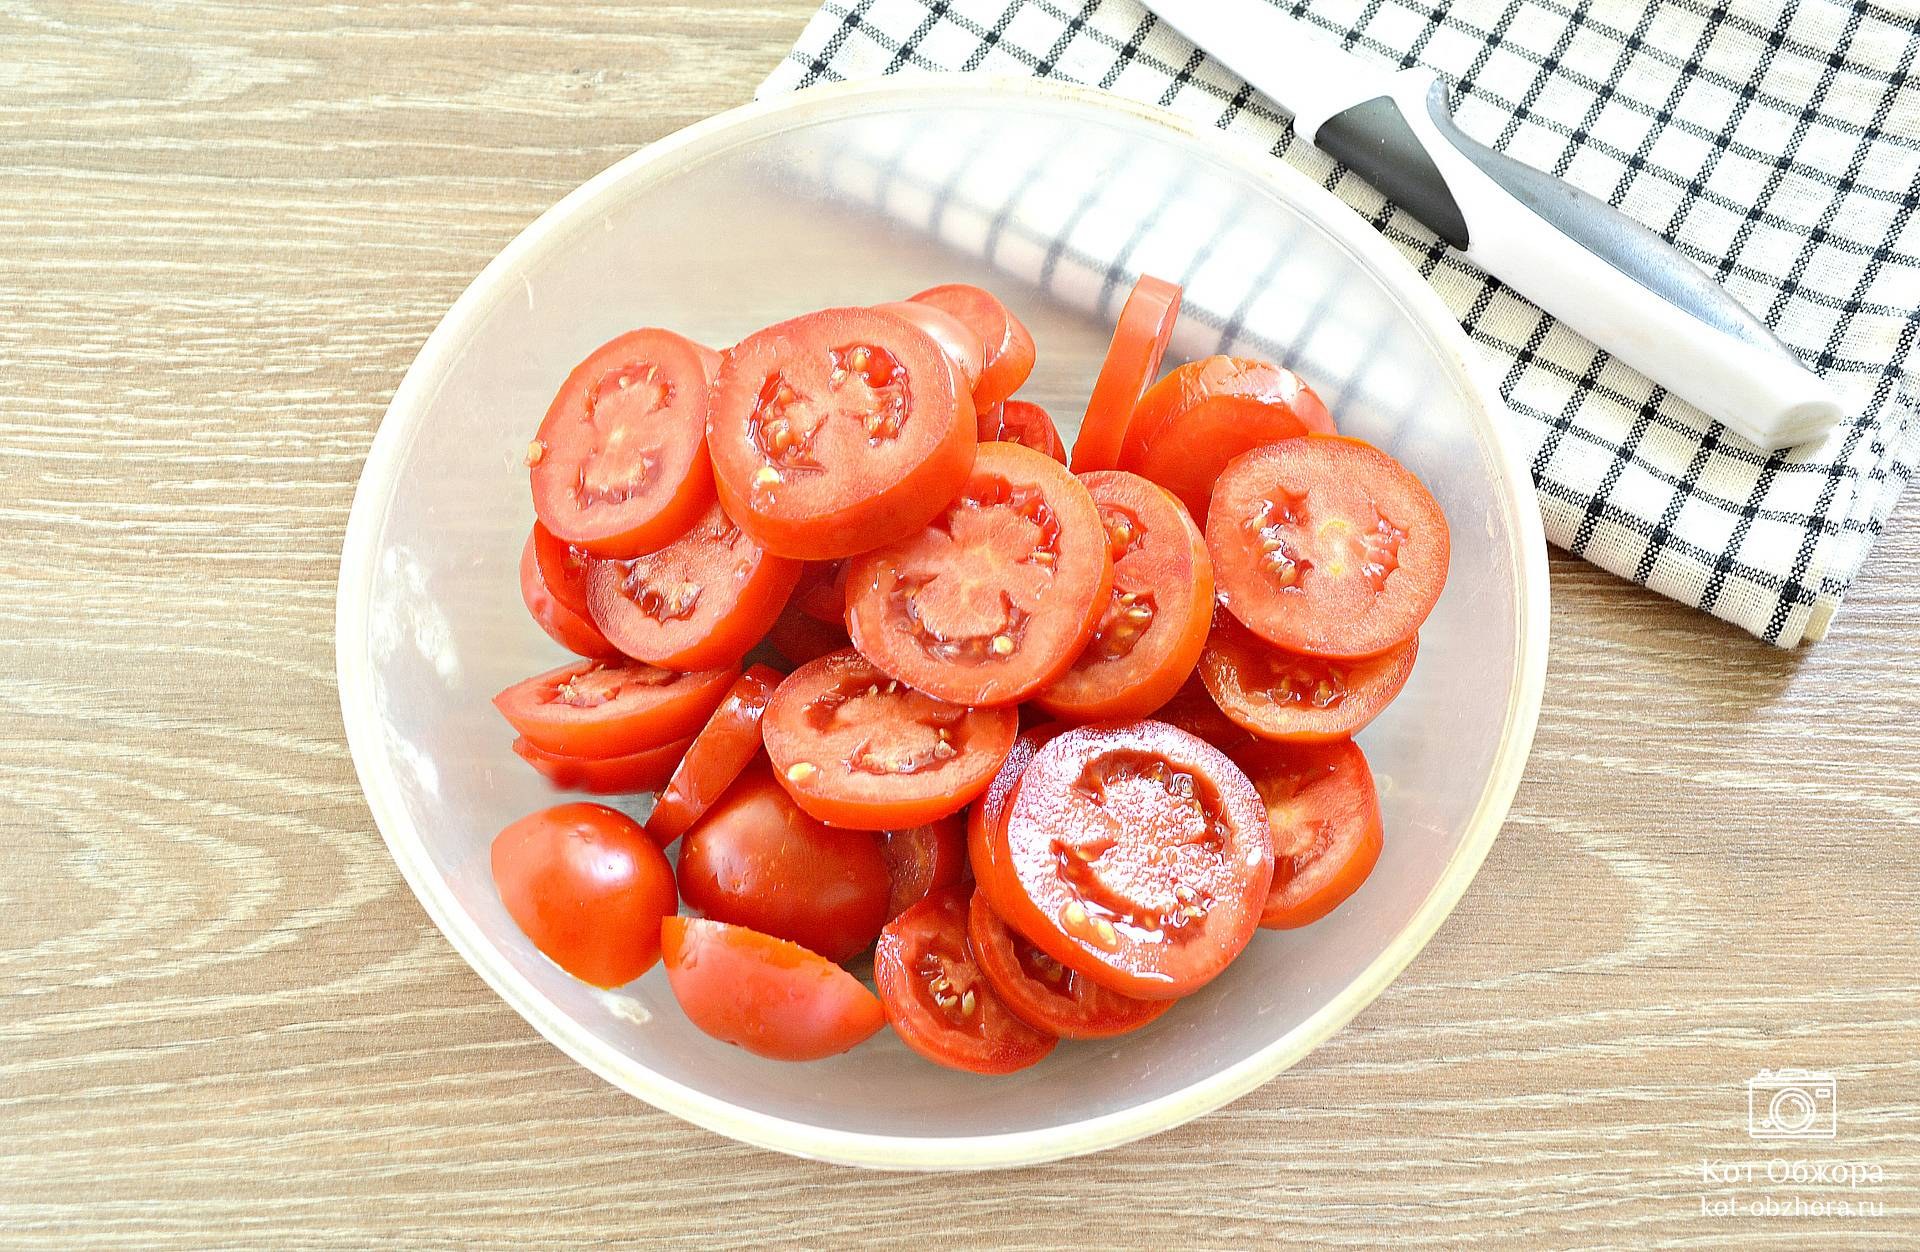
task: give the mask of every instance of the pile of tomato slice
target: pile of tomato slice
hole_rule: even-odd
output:
[[[1127,302],[1071,450],[1044,409],[1015,396],[1035,365],[1035,341],[1007,306],[981,288],[949,284],[876,307],[827,309],[766,327],[719,353],[664,329],[638,329],[601,346],[568,376],[526,450],[537,519],[520,557],[522,598],[542,629],[580,659],[509,686],[494,702],[518,735],[511,748],[561,790],[655,798],[644,822],[603,804],[569,802],[517,820],[494,840],[491,864],[504,906],[538,950],[584,981],[618,987],[660,963],[688,1018],[708,1034],[771,1058],[806,1061],[847,1051],[889,1024],[914,1051],[959,1070],[1003,1074],[1037,1063],[1063,1039],[1107,1038],[1144,1027],[1218,976],[1261,930],[1320,920],[1359,889],[1384,850],[1380,804],[1357,734],[1405,686],[1448,567],[1448,526],[1434,497],[1393,457],[1337,432],[1325,405],[1293,372],[1272,364],[1216,355],[1158,374],[1180,308],[1179,286],[1142,276]]]

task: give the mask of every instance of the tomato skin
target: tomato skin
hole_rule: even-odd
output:
[[[975,890],[968,909],[968,948],[988,983],[1011,1012],[1037,1030],[1066,1039],[1112,1038],[1138,1029],[1162,1016],[1175,1002],[1132,999],[1112,992],[1054,960],[1013,930],[993,912],[984,890]]]
[[[1215,614],[1213,629],[1200,662],[1199,675],[1212,699],[1225,716],[1260,739],[1303,744],[1338,742],[1358,733],[1386,708],[1408,682],[1418,653],[1418,635],[1379,656],[1355,661],[1336,660],[1284,651],[1264,642],[1222,609]]]
[[[589,562],[593,559],[590,554],[559,539],[536,519],[533,525],[531,537],[540,580],[554,599],[582,618],[589,618],[586,582]]]
[[[535,621],[549,637],[570,651],[589,658],[616,659],[622,655],[590,620],[577,615],[550,591],[536,557],[536,537],[531,535],[523,548],[519,568],[520,588],[524,602]]]
[[[1035,1064],[1051,1052],[1058,1040],[1021,1021],[1000,1000],[982,974],[967,944],[968,887],[954,886],[935,891],[886,924],[876,945],[874,975],[888,1020],[906,1044],[926,1058],[946,1067],[981,1074],[1008,1074]]]
[[[782,675],[768,666],[755,664],[737,679],[664,781],[644,829],[663,848],[670,846],[713,806],[760,751],[760,723],[767,704]]]
[[[966,834],[969,865],[976,880],[983,882],[992,876],[994,850],[1003,835],[1003,822],[1018,782],[1040,747],[1067,728],[1064,723],[1047,723],[1022,730],[988,785],[967,809]]]
[[[602,758],[569,756],[548,752],[534,745],[523,736],[513,741],[512,750],[558,788],[602,795],[628,795],[657,790],[665,784],[693,741],[689,738],[623,755]]]
[[[547,808],[511,823],[492,841],[491,871],[505,909],[536,947],[570,974],[599,987],[619,987],[644,973],[659,959],[661,921],[676,910],[673,872],[662,853],[629,817],[605,806],[581,802]]]
[[[1121,312],[1106,359],[1097,378],[1069,464],[1075,473],[1116,468],[1134,409],[1159,370],[1178,316],[1183,291],[1178,285],[1147,275],[1139,276]]]
[[[1067,450],[1050,415],[1042,406],[1024,401],[1009,399],[979,414],[979,438],[981,442],[995,441],[1017,443],[1042,453],[1064,466],[1067,462]]]
[[[891,885],[885,919],[890,920],[935,890],[958,884],[968,876],[966,833],[961,816],[956,813],[925,824],[884,833],[883,854]]]
[[[997,297],[979,287],[963,284],[943,284],[915,294],[910,301],[938,307],[971,328],[984,345],[983,367],[972,391],[976,409],[987,409],[1011,396],[1028,379],[1036,359],[1036,347],[1030,332]]]
[[[1316,746],[1251,745],[1234,754],[1267,805],[1276,858],[1275,874],[1261,918],[1262,928],[1292,929],[1317,921],[1353,895],[1373,870],[1383,850],[1383,827],[1374,780],[1361,750],[1351,740]]]
[[[661,923],[660,942],[669,984],[688,1018],[705,1033],[768,1059],[791,1061],[817,1060],[851,1050],[886,1025],[880,1001],[847,971],[800,946],[741,927],[703,919],[669,916]]]
[[[790,604],[768,631],[767,641],[792,666],[797,667],[831,653],[847,649],[851,642],[842,627],[821,621]]]
[[[941,348],[960,375],[964,385],[971,394],[977,385],[984,363],[984,347],[978,334],[970,327],[944,310],[932,305],[910,301],[880,303],[873,307],[899,316],[913,323],[932,338]]]
[[[613,662],[586,660],[562,666],[516,683],[494,697],[493,703],[515,730],[537,748],[560,756],[605,758],[626,755],[681,739],[698,731],[739,673],[727,668],[678,675],[637,661]]]

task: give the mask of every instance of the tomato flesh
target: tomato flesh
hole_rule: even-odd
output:
[[[549,752],[536,746],[522,736],[513,741],[512,750],[558,788],[602,795],[626,795],[655,791],[664,785],[692,743],[692,739],[684,739],[622,755],[603,757],[577,757]]]
[[[844,628],[846,596],[847,562],[843,560],[805,563],[790,602],[814,620]]]
[[[1234,746],[1250,741],[1253,737],[1250,732],[1225,715],[1205,686],[1199,673],[1195,672],[1170,700],[1153,713],[1153,719],[1168,723],[1230,753]]]
[[[945,284],[912,295],[911,301],[938,307],[969,327],[984,346],[983,367],[973,387],[973,399],[977,409],[991,408],[1016,392],[1030,374],[1036,359],[1035,342],[1027,329],[998,298],[981,288],[965,284]]]
[[[1042,453],[1063,465],[1067,463],[1067,452],[1049,413],[1039,404],[1010,399],[980,413],[978,435],[981,442],[994,441],[1016,443]]]
[[[885,832],[883,852],[891,886],[886,912],[888,921],[933,891],[962,882],[968,874],[965,829],[959,813],[913,827]]]
[[[663,848],[672,844],[711,808],[761,749],[760,724],[767,704],[782,675],[766,665],[753,665],[738,678],[672,769],[645,825],[646,832]]]
[[[1131,1032],[1162,1016],[1174,1001],[1133,999],[1109,990],[1065,966],[1015,932],[993,912],[985,892],[976,890],[969,905],[968,938],[970,952],[990,986],[1013,1014],[1040,1031],[1063,1038],[1107,1038]]]
[[[581,656],[605,659],[619,658],[621,654],[591,620],[578,615],[551,590],[536,555],[537,534],[530,536],[523,548],[519,568],[520,587],[524,603],[535,621],[548,636],[565,648]]]
[[[587,575],[592,555],[560,539],[536,519],[532,529],[532,541],[540,579],[551,595],[581,618],[588,618]]]
[[[1348,740],[1320,746],[1303,747],[1263,744],[1248,747],[1234,754],[1266,804],[1275,852],[1275,872],[1260,923],[1264,928],[1287,929],[1306,925],[1327,915],[1356,891],[1375,867],[1383,849],[1383,827],[1374,780],[1361,749]]]
[[[1398,695],[1410,676],[1418,651],[1418,636],[1378,656],[1354,661],[1330,659],[1285,651],[1265,643],[1223,610],[1215,614],[1215,623],[1200,662],[1200,678],[1224,715],[1261,739],[1299,743],[1331,742],[1349,738],[1371,722]]]
[[[827,654],[849,648],[850,641],[843,627],[818,620],[790,603],[768,632],[767,641],[791,666],[798,667]]]
[[[887,1022],[879,1000],[846,970],[803,947],[742,927],[709,920],[672,916],[662,922],[659,940],[670,987],[692,1024],[709,1035],[766,1058],[789,1061],[815,1060],[846,1052],[876,1033]]]
[[[1109,350],[1094,386],[1084,420],[1072,451],[1071,466],[1075,473],[1116,468],[1134,409],[1159,371],[1178,316],[1183,291],[1178,285],[1144,274],[1136,282],[1122,310]]]
[[[615,757],[655,747],[695,734],[723,697],[739,672],[726,668],[679,674],[634,661],[609,662],[589,660],[566,665],[518,682],[495,696],[493,703],[514,729],[534,746],[550,753],[573,757]]]

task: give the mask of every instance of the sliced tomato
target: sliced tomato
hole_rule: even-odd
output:
[[[978,334],[970,327],[944,310],[930,304],[908,301],[882,303],[874,308],[894,313],[915,324],[938,344],[961,376],[964,385],[971,394],[976,387],[984,364],[984,347]]]
[[[1379,655],[1411,639],[1436,603],[1445,581],[1449,558],[1448,526],[1438,503],[1410,471],[1373,445],[1343,437],[1313,436],[1267,445],[1242,454],[1229,464],[1214,489],[1206,533],[1221,602],[1257,635],[1278,647],[1337,659]]]
[[[1109,597],[1093,635],[1068,671],[1038,695],[1035,701],[1048,713],[1065,721],[1128,720],[1146,716],[1168,701],[1190,676],[1206,642],[1213,606],[1213,575],[1202,534],[1185,509],[1171,494],[1145,479],[1123,471],[1096,471],[1081,476],[1099,511],[1115,573]]]
[[[1226,755],[1198,738],[1161,722],[1147,721],[1067,730],[1040,748],[1018,785],[982,882],[995,912],[1051,956],[1109,989],[1137,998],[1168,999],[1188,994],[1216,976],[1242,951],[1257,927],[1273,874],[1273,854],[1265,810],[1254,787]]]
[[[1131,1032],[1162,1016],[1174,1001],[1134,999],[1109,990],[1065,966],[1009,928],[992,910],[984,891],[975,890],[969,906],[968,937],[970,953],[990,986],[1013,1014],[1040,1031],[1063,1038],[1107,1038]]]
[[[671,915],[661,924],[660,945],[670,987],[691,1022],[707,1034],[766,1058],[790,1061],[816,1060],[848,1051],[876,1033],[887,1021],[879,1000],[848,971],[801,946],[734,925]]]
[[[994,296],[980,287],[963,284],[948,284],[924,290],[909,299],[941,309],[971,328],[984,346],[983,368],[973,390],[976,408],[989,408],[1012,395],[1028,378],[1036,360],[1035,342],[1025,326]]]
[[[854,558],[849,564],[848,625],[855,646],[883,672],[933,696],[964,705],[1000,705],[1018,702],[1064,673],[1094,631],[1111,587],[1112,566],[1098,512],[1086,488],[1056,462],[1027,448],[998,442],[981,445],[972,474],[955,500],[916,535]]]
[[[990,862],[1001,840],[1004,817],[1018,783],[1039,747],[1068,728],[1062,723],[1046,723],[1021,730],[999,769],[967,810],[966,836],[969,865],[975,878],[984,882],[990,875]]]
[[[1350,741],[1308,747],[1266,744],[1247,747],[1234,754],[1267,806],[1275,854],[1275,872],[1260,925],[1279,930],[1303,926],[1326,916],[1360,887],[1377,863],[1383,847],[1383,828],[1375,783],[1361,749]]]
[[[993,441],[1017,443],[1042,453],[1064,465],[1067,461],[1067,451],[1050,416],[1041,405],[1019,400],[1008,400],[980,414],[979,437],[982,442]]]
[[[684,738],[699,730],[739,673],[729,668],[679,674],[634,661],[612,662],[589,660],[569,664],[518,682],[494,696],[494,705],[521,736],[543,751],[573,757],[610,757],[626,755]]]
[[[593,619],[624,654],[668,668],[690,671],[735,664],[759,641],[780,614],[800,576],[801,563],[766,552],[715,502],[692,529],[656,552],[622,561],[596,560],[589,573],[589,601]]]
[[[567,376],[527,450],[534,505],[541,522],[556,536],[597,555],[619,557],[652,550],[688,528],[714,498],[703,426],[711,387],[721,357],[712,350],[667,330],[643,329],[627,333],[601,346]]]
[[[1136,282],[1122,310],[1111,345],[1093,389],[1086,414],[1072,452],[1071,466],[1076,474],[1117,467],[1123,442],[1134,408],[1159,371],[1178,316],[1182,293],[1180,286],[1143,274]]]
[[[1219,707],[1196,671],[1169,701],[1152,714],[1153,718],[1170,724],[1230,753],[1237,746],[1252,740],[1251,733],[1228,717]]]
[[[805,563],[791,600],[800,610],[816,620],[844,628],[846,594],[847,562],[843,560]]]
[[[1354,661],[1336,660],[1285,651],[1263,642],[1225,611],[1219,611],[1200,663],[1199,674],[1214,702],[1227,717],[1261,739],[1299,743],[1331,742],[1351,737],[1374,719],[1400,693],[1411,673],[1419,647],[1417,636],[1378,656]]]
[[[532,529],[532,542],[541,581],[556,600],[582,618],[589,617],[587,598],[587,574],[592,555],[558,538],[536,519]]]
[[[626,795],[656,791],[665,784],[693,741],[688,738],[622,755],[606,757],[578,757],[549,752],[538,747],[522,736],[513,741],[512,750],[549,780],[555,787],[601,795]]]
[[[946,1067],[982,1074],[1007,1074],[1036,1064],[1053,1050],[1058,1039],[1029,1026],[1006,1007],[986,980],[967,943],[968,888],[962,885],[937,890],[888,923],[876,946],[874,976],[887,1019],[908,1046],[926,1058]]]
[[[536,556],[537,536],[530,536],[523,548],[519,568],[520,587],[524,602],[535,621],[549,637],[566,649],[582,656],[606,659],[619,658],[621,654],[589,619],[579,616],[550,591]]]
[[[916,532],[941,510],[965,480],[972,464],[977,421],[963,380],[932,337],[896,313],[841,307],[811,314],[758,331],[728,351],[715,385],[707,420],[708,443],[722,503],[755,541],[779,555],[812,560],[839,558]]]
[[[767,642],[792,665],[797,667],[827,654],[849,648],[850,641],[843,627],[818,620],[790,603],[768,632]]]
[[[678,762],[659,794],[646,824],[647,833],[662,847],[670,846],[713,805],[761,750],[760,725],[767,704],[783,675],[766,665],[753,665],[736,680]]]
[[[951,814],[935,821],[908,828],[886,832],[882,850],[892,885],[885,915],[890,920],[934,890],[961,883],[968,875],[965,829],[960,814]]]
[[[1131,416],[1119,464],[1171,490],[1203,524],[1214,484],[1229,461],[1254,447],[1310,433],[1335,434],[1332,418],[1318,396],[1290,370],[1263,362],[1212,355],[1174,369],[1148,389]]]

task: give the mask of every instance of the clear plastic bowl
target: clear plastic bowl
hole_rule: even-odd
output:
[[[1370,1003],[1426,942],[1466,888],[1501,825],[1523,767],[1539,704],[1547,640],[1547,579],[1541,529],[1525,469],[1502,436],[1498,401],[1445,308],[1412,269],[1349,209],[1278,162],[1164,113],[1088,90],[1026,80],[928,77],[822,89],[729,112],[646,148],[584,185],[525,231],[473,283],[430,338],[396,394],[363,472],[344,546],[337,619],[339,684],[351,750],[377,824],[423,905],[471,965],[543,1035],[608,1080],[662,1109],[744,1141],[804,1156],[885,1168],[973,1168],[1043,1161],[1111,1146],[1198,1116],[1274,1077]],[[1120,1040],[1063,1046],[1039,1066],[1010,1077],[982,1078],[933,1067],[886,1032],[847,1055],[803,1066],[764,1061],[699,1034],[677,1009],[660,969],[612,994],[575,982],[534,951],[503,910],[488,875],[488,843],[503,824],[556,798],[507,748],[511,734],[487,703],[497,689],[564,659],[525,615],[515,565],[531,516],[522,452],[560,377],[595,345],[634,325],[663,324],[718,346],[806,308],[896,299],[942,281],[988,285],[1024,316],[1041,348],[1029,395],[1050,407],[1068,439],[1128,284],[1142,270],[1189,283],[1174,359],[1230,348],[1291,363],[1322,392],[1346,431],[1379,443],[1409,463],[1444,503],[1454,540],[1451,574],[1405,694],[1362,738],[1380,784],[1389,840],[1372,879],[1332,917],[1298,932],[1262,933],[1224,976],[1144,1030]]]

